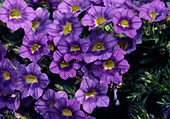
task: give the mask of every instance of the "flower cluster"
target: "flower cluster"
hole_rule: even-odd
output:
[[[108,88],[108,84],[113,83],[116,85],[121,83],[124,72],[125,73],[129,70],[130,66],[127,60],[124,59],[124,55],[128,54],[136,49],[136,44],[142,44],[142,34],[140,29],[142,25],[142,18],[153,22],[165,19],[169,8],[166,8],[165,4],[159,0],[149,0],[151,1],[141,0],[143,2],[127,0],[65,0],[61,2],[58,0],[29,0],[29,7],[24,0],[5,0],[0,9],[0,20],[6,24],[8,28],[14,31],[18,30],[20,28],[24,29],[25,34],[20,47],[17,53],[24,59],[29,59],[31,63],[27,65],[12,63],[9,59],[4,58],[6,51],[4,47],[0,44],[0,82],[0,108],[7,107],[13,110],[18,110],[21,101],[29,97],[37,101],[35,104],[35,108],[36,112],[42,115],[46,119],[87,119],[87,113],[92,113],[96,107],[108,107],[110,101],[107,95]],[[51,72],[51,75],[57,74],[64,80],[77,77],[78,70],[83,72],[80,87],[76,92],[74,98],[68,99],[67,93],[63,91],[56,92],[48,87],[50,81],[47,74],[41,72],[41,68],[38,64],[38,61],[45,55],[51,59],[51,62],[48,68]],[[114,30],[114,34],[109,34],[105,32],[105,26],[108,24],[113,24],[112,30]],[[89,33],[82,37],[84,29]],[[84,111],[80,110],[80,105],[82,105]],[[50,15],[53,10],[53,13]]]

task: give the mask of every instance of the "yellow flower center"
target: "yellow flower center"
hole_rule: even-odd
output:
[[[129,27],[129,24],[127,20],[122,20],[118,25],[125,27]]]
[[[71,12],[74,13],[82,8],[78,7],[80,6],[75,5],[73,7],[72,5]]]
[[[43,1],[40,2],[40,4],[44,7],[48,7],[49,6],[48,3],[43,0]]]
[[[170,21],[170,16],[167,16],[166,19],[166,21]]]
[[[31,52],[33,53],[38,50],[41,46],[37,44],[33,44],[31,47]]]
[[[96,27],[97,26],[105,22],[106,20],[106,19],[102,17],[98,17],[100,18],[97,18],[95,22],[96,23]]]
[[[124,51],[127,47],[128,46],[126,41],[123,40],[118,43],[120,48],[122,48]]]
[[[48,45],[51,51],[55,50],[54,49],[54,45],[52,43],[48,43]]]
[[[104,50],[104,45],[100,42],[98,42],[94,44],[92,50],[95,51]]]
[[[68,109],[63,109],[62,111],[63,115],[64,115],[68,117],[68,116],[72,116],[72,112]]]
[[[51,102],[50,105],[50,107],[53,107],[54,106],[56,102]]]
[[[107,60],[104,64],[105,69],[111,69],[115,67],[115,63],[111,60]]]
[[[27,75],[26,78],[27,82],[32,83],[38,82],[38,80],[35,76],[31,75]]]
[[[39,25],[40,23],[38,21],[34,20],[32,23],[32,30],[35,31]]]
[[[71,32],[72,28],[72,27],[71,23],[67,22],[65,26],[63,28],[63,33],[65,34],[69,34]]]
[[[21,18],[21,14],[19,10],[15,9],[13,9],[10,13],[10,19],[15,18]]]
[[[71,44],[71,49],[69,50],[73,51],[77,51],[81,49],[80,48],[78,45],[74,44],[72,46]]]
[[[87,99],[89,97],[90,97],[94,96],[96,93],[97,92],[93,89],[91,90],[89,90],[86,94]]]
[[[157,14],[158,13],[152,12],[151,11],[150,16],[154,21],[155,19],[157,15]]]
[[[60,62],[60,67],[63,68],[68,66],[69,64],[70,63],[63,60]]]
[[[6,71],[4,71],[3,74],[5,79],[8,80],[10,79],[10,74]]]

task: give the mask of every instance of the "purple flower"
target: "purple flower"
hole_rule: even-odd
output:
[[[36,8],[36,7],[41,6],[45,7],[49,7],[53,9],[56,9],[58,6],[60,2],[59,0],[29,0],[29,6]]]
[[[159,0],[154,0],[153,2],[146,4],[144,4],[144,5],[140,7],[140,11],[139,16],[140,18],[144,18],[145,20],[154,21],[159,21],[165,19],[166,19],[166,12],[167,12],[164,2],[162,2]]]
[[[83,29],[83,27],[78,21],[77,17],[73,16],[75,15],[71,13],[67,13],[65,14],[58,11],[54,11],[53,15],[54,19],[53,23],[48,25],[46,30],[48,33],[54,37],[54,42],[55,46],[57,46],[59,41],[64,38],[67,37],[72,34],[76,35],[80,35]]]
[[[0,61],[2,61],[3,60],[5,55],[6,55],[7,52],[4,46],[2,45],[1,44],[1,40],[0,43]]]
[[[0,8],[0,20],[6,23],[7,23],[7,27],[14,31],[20,28],[31,28],[32,25],[31,22],[35,17],[35,13],[33,9],[27,6],[26,2],[23,0],[5,0],[3,3],[2,8]]]
[[[73,98],[75,99],[71,99],[67,100],[66,98],[60,98],[55,104],[51,110],[49,111],[49,115],[44,118],[48,119],[46,118],[50,119],[48,118],[53,119],[86,119],[86,116],[83,111],[80,110],[80,103],[76,100],[78,99]]]
[[[107,60],[112,54],[112,48],[116,45],[117,41],[115,37],[113,35],[109,34],[105,34],[104,32],[100,32],[99,30],[94,30],[96,31],[92,31],[90,35],[86,38],[89,39],[90,39],[91,42],[88,52],[87,51],[85,58],[84,56],[84,60],[86,63],[90,63],[98,59],[101,60]]]
[[[116,11],[114,7],[105,7],[97,6],[93,6],[89,9],[88,10],[85,15],[81,20],[84,26],[89,26],[89,30],[90,30],[97,27],[101,26],[103,24],[110,22],[113,18],[114,14],[115,16]]]
[[[0,94],[0,109],[6,107],[14,111],[18,109],[20,105],[20,93],[16,91],[10,94],[11,93],[9,93],[4,96]]]
[[[51,89],[48,89],[41,99],[38,100],[35,104],[35,110],[39,113],[46,119],[49,119],[44,117],[48,117],[49,114],[47,113],[50,112],[50,110],[61,97],[64,98],[68,98],[67,95],[67,93],[63,91],[60,91],[56,92]]]
[[[80,68],[81,65],[79,61],[72,61],[74,60],[67,62],[65,61],[63,57],[63,54],[62,54],[56,50],[53,55],[54,60],[52,61],[49,67],[49,68],[52,73],[59,74],[61,78],[65,80],[69,78],[70,77],[72,78],[76,76],[76,70]]]
[[[102,4],[103,0],[88,0],[91,2],[95,4],[95,5],[99,5]]]
[[[78,15],[83,11],[90,7],[91,5],[91,3],[89,1],[85,0],[64,0],[63,2],[59,4],[58,9],[60,12],[65,13],[71,12],[76,14],[77,15]]]
[[[16,90],[19,90],[21,93],[21,99],[31,96],[35,99],[38,99],[43,93],[43,89],[46,88],[49,83],[49,80],[46,74],[45,73],[41,73],[41,69],[40,66],[35,63],[33,63],[29,64],[27,67],[24,65],[20,65],[20,66],[17,71],[19,76],[18,81],[17,79],[16,88],[17,86]]]
[[[73,36],[68,37],[60,42],[59,41],[58,48],[58,49],[60,53],[65,54],[64,56],[64,60],[67,62],[72,61],[70,60],[75,59],[81,61],[83,60],[89,47],[90,42],[89,39],[80,39],[79,36],[75,35],[71,35]]]
[[[51,23],[53,22],[49,19],[50,14],[46,8],[42,8],[40,7],[38,8],[37,8],[35,12],[36,12],[36,17],[32,22],[32,29],[26,29],[26,32],[30,32],[30,30],[34,32],[32,33],[46,33],[46,30],[45,30],[47,26]]]
[[[26,34],[23,39],[23,44],[20,48],[19,51],[19,55],[23,57],[24,58],[29,58],[31,61],[36,62],[44,55],[48,55],[50,51],[49,46],[47,44],[47,40],[48,40],[46,35],[41,33],[34,35],[36,34],[33,34],[29,33],[31,34]]]
[[[142,22],[140,18],[134,15],[130,9],[125,9],[121,11],[116,13],[114,18],[113,19],[114,27],[113,27],[116,33],[120,34],[124,33],[131,38],[134,38],[137,34],[136,30],[140,28],[142,24]]]
[[[5,97],[6,93],[13,93],[15,89],[15,87],[14,83],[16,82],[17,78],[17,73],[15,69],[13,68],[12,67],[10,61],[11,60],[5,59],[4,60],[0,62],[0,80],[1,84],[0,82],[0,87],[2,95],[4,95]]]
[[[93,63],[95,64],[93,64],[91,69],[94,75],[101,78],[100,79],[100,80],[108,84],[111,82],[115,83],[116,84],[120,84],[122,79],[122,74],[128,71],[129,67],[130,67],[128,63],[124,58],[123,52],[120,51],[122,50],[117,49],[115,50],[114,50],[112,55],[108,60],[104,61],[97,61]]]
[[[83,109],[88,113],[92,113],[92,112],[96,106],[99,107],[108,107],[109,103],[109,101],[110,101],[108,96],[106,95],[108,88],[107,84],[103,82],[100,82],[96,80],[87,79],[83,79],[82,83],[81,81],[80,89],[76,92],[75,96],[80,103],[81,104],[83,105]]]
[[[170,17],[170,2],[168,2],[167,5],[169,9],[169,11],[167,13]]]
[[[128,38],[120,38],[116,39],[118,40],[118,45],[114,48],[118,48],[116,47],[120,48],[120,51],[121,49],[123,53],[124,51],[124,54],[128,54],[135,50],[136,48],[136,41],[134,39]]]

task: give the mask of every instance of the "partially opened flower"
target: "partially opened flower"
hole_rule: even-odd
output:
[[[59,0],[29,0],[29,6],[30,6],[34,8],[36,8],[40,6],[47,7],[51,7],[49,8],[56,9],[57,8],[60,2]]]
[[[97,27],[101,26],[103,24],[110,22],[113,18],[114,14],[115,16],[116,11],[114,7],[105,7],[97,6],[93,6],[89,9],[88,10],[85,15],[81,20],[84,26],[89,26],[89,30],[90,30]]]
[[[60,91],[56,92],[51,89],[48,89],[45,93],[42,98],[38,100],[35,104],[35,110],[39,113],[46,119],[49,119],[44,117],[47,117],[49,114],[50,110],[60,98],[68,98],[67,95],[67,93],[63,91]]]
[[[24,58],[29,58],[31,61],[36,62],[42,57],[40,56],[47,55],[48,55],[50,51],[50,49],[48,45],[47,44],[47,39],[48,41],[46,34],[44,34],[40,33],[35,35],[36,34],[29,33],[31,34],[26,34],[23,39],[23,44],[20,48],[19,51],[19,55],[23,57]]]
[[[123,54],[128,54],[135,50],[136,48],[136,40],[131,38],[117,38],[118,42],[118,46],[117,44],[116,48],[120,48],[122,51],[123,52],[125,53]]]
[[[50,49],[49,57],[52,61],[53,59],[53,54],[55,50],[56,49],[54,45],[53,39],[54,38],[50,35],[47,36],[48,40],[47,43]]]
[[[35,12],[36,12],[36,17],[32,22],[32,28],[31,29],[27,29],[24,31],[29,32],[30,30],[33,31],[33,33],[46,33],[46,29],[47,25],[48,25],[53,22],[49,19],[50,14],[46,8],[42,8],[40,7],[38,8],[37,8]]]
[[[14,31],[20,28],[31,28],[31,22],[35,17],[36,16],[34,10],[32,8],[28,7],[25,1],[23,0],[5,0],[3,3],[2,8],[0,8],[0,20],[6,23],[8,28],[9,28]]]
[[[14,91],[16,92],[10,93],[9,92],[4,96],[3,94],[2,96],[0,92],[0,109],[6,107],[9,109],[13,110],[14,111],[15,111],[19,108],[20,104],[20,92]],[[1,93],[1,89],[0,91]]]
[[[144,4],[144,5],[140,7],[140,11],[139,16],[140,18],[144,18],[145,20],[154,21],[159,21],[165,19],[166,19],[166,12],[167,12],[164,2],[163,2],[159,0],[154,0],[153,2],[146,4]]]
[[[1,44],[1,40],[0,43],[0,61],[2,61],[3,60],[5,55],[6,55],[7,52],[4,46],[2,45]]]
[[[58,9],[60,12],[65,13],[71,12],[76,14],[77,15],[78,15],[83,11],[90,7],[91,5],[91,3],[87,0],[64,0],[63,2],[59,4]]]
[[[75,59],[81,61],[83,60],[89,47],[90,42],[89,39],[80,39],[79,36],[75,35],[71,35],[73,36],[68,37],[60,42],[59,41],[58,47],[58,51],[59,49],[60,53],[64,54],[64,60],[67,62],[72,61],[70,60]]]
[[[72,61],[74,60],[67,62],[65,61],[63,55],[64,54],[62,54],[58,51],[56,50],[53,55],[54,60],[52,61],[49,67],[49,68],[52,73],[59,74],[61,78],[65,80],[69,78],[70,77],[72,78],[76,76],[76,70],[80,68],[81,64],[79,61]]]
[[[134,15],[132,11],[129,9],[125,9],[121,11],[116,13],[114,18],[113,19],[114,27],[113,27],[116,33],[121,34],[123,33],[130,37],[130,38],[134,38],[137,34],[136,30],[140,28],[142,24],[142,22],[140,18]]]
[[[46,30],[50,35],[54,37],[54,42],[55,46],[57,46],[59,41],[64,38],[74,34],[75,35],[80,35],[83,29],[83,27],[79,22],[76,16],[73,15],[75,14],[69,13],[62,13],[59,11],[54,11],[53,16],[54,19],[53,23],[48,25]]]
[[[110,101],[108,96],[106,95],[108,88],[107,84],[103,82],[100,82],[96,80],[87,79],[83,79],[82,83],[81,81],[80,89],[76,92],[75,96],[80,103],[81,104],[83,105],[83,109],[88,113],[93,113],[91,112],[95,109],[93,108],[100,107],[108,107],[109,103],[109,101]]]
[[[29,64],[27,67],[24,65],[20,65],[20,66],[17,71],[19,76],[19,77],[16,83],[16,90],[19,90],[21,93],[21,99],[23,99],[30,96],[34,98],[34,99],[38,99],[43,93],[43,89],[46,88],[50,81],[49,80],[46,74],[45,73],[41,73],[41,69],[40,66],[35,63],[33,63]]]
[[[63,97],[63,98],[58,99],[58,100],[53,107],[49,112],[49,115],[44,118],[46,119],[50,119],[48,118],[53,119],[86,119],[86,116],[84,112],[80,110],[80,103],[76,100],[78,99],[73,98],[75,99],[71,99],[67,100],[69,99]]]
[[[116,39],[113,35],[109,34],[105,34],[104,32],[100,32],[99,30],[94,30],[96,31],[92,31],[90,35],[86,38],[88,39],[92,42],[91,43],[88,51],[87,52],[85,58],[84,56],[84,60],[86,63],[90,63],[98,59],[101,60],[107,60],[112,54],[112,48],[117,44],[117,40]]]
[[[97,61],[93,63],[95,64],[93,64],[91,69],[94,75],[98,77],[100,77],[100,79],[101,81],[106,83],[108,84],[112,82],[116,84],[120,84],[122,80],[122,74],[123,74],[128,71],[128,70],[130,66],[126,60],[124,60],[124,56],[122,51],[119,49],[115,49],[113,52],[112,56],[107,60],[103,61]]]
[[[4,59],[4,60],[0,62],[0,80],[1,84],[0,82],[0,87],[2,95],[4,95],[5,97],[6,93],[13,93],[15,89],[15,83],[17,79],[17,73],[15,69],[11,66],[11,63],[9,59]]]

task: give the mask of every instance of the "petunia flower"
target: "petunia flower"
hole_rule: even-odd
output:
[[[57,51],[54,51],[53,58],[54,59],[51,63],[49,67],[49,68],[52,73],[59,74],[61,78],[65,80],[69,78],[70,77],[72,78],[76,76],[76,70],[80,68],[81,64],[79,61],[72,61],[74,60],[67,62],[65,61],[63,56],[64,55],[59,52],[60,51],[55,50]]]
[[[83,60],[89,47],[90,42],[89,39],[80,39],[79,36],[75,35],[73,35],[64,39],[60,42],[59,41],[58,48],[59,52],[63,54],[64,54],[64,60],[67,62],[72,61],[70,60],[75,59],[81,61]]]
[[[108,84],[112,82],[116,84],[120,84],[122,79],[122,74],[126,73],[128,70],[130,66],[126,60],[124,60],[124,56],[122,51],[118,49],[115,49],[113,52],[112,56],[107,60],[103,61],[97,61],[93,63],[95,64],[93,64],[91,69],[93,74],[98,77],[100,77],[100,81],[102,81]]]
[[[83,109],[88,113],[93,113],[91,112],[95,109],[93,108],[100,107],[108,107],[109,105],[109,101],[110,101],[108,96],[106,95],[108,88],[107,84],[103,82],[100,82],[96,80],[87,79],[83,79],[82,83],[81,81],[80,89],[76,92],[75,96],[80,103],[81,104],[83,105]]]
[[[35,8],[40,7],[38,6],[49,7],[53,9],[56,9],[58,6],[60,2],[59,0],[29,0],[29,6]]]
[[[49,19],[50,14],[46,8],[42,8],[40,7],[38,8],[37,8],[35,12],[36,12],[36,16],[34,20],[32,22],[32,28],[31,29],[27,29],[25,30],[27,34],[27,32],[29,32],[34,31],[32,32],[36,34],[39,33],[46,33],[46,27],[51,23],[53,22]]]
[[[63,98],[58,99],[58,100],[49,112],[49,115],[44,118],[46,119],[50,119],[48,118],[53,119],[86,119],[86,116],[84,112],[80,110],[80,104],[77,99],[73,98],[74,99],[69,99],[68,101],[68,99],[63,97]]]
[[[112,54],[112,48],[117,44],[117,40],[116,39],[113,35],[109,34],[105,34],[104,32],[100,32],[99,30],[94,30],[96,31],[92,31],[90,35],[86,38],[89,39],[90,39],[91,43],[88,51],[87,52],[85,58],[84,56],[84,60],[86,63],[90,63],[98,59],[101,60],[107,60]]]
[[[19,50],[19,55],[23,57],[24,58],[29,58],[31,61],[36,62],[44,55],[48,55],[50,51],[50,49],[48,45],[47,44],[47,40],[48,40],[46,35],[41,33],[37,34],[28,33],[30,34],[26,34],[23,39],[23,43]]]
[[[0,82],[0,87],[2,95],[4,95],[5,97],[6,93],[13,93],[15,89],[15,85],[14,83],[16,82],[17,78],[17,73],[15,69],[11,66],[11,63],[9,59],[4,59],[4,60],[0,62],[0,80],[1,84]]]
[[[34,99],[38,99],[43,93],[43,89],[46,88],[50,81],[49,80],[46,74],[45,73],[41,73],[41,69],[40,66],[35,63],[33,63],[29,64],[27,67],[24,65],[20,65],[20,66],[17,71],[19,76],[19,77],[16,83],[16,90],[19,90],[21,93],[21,99],[23,99],[30,96],[34,98]]]
[[[120,34],[124,33],[125,34],[131,38],[134,38],[137,34],[136,30],[140,28],[142,24],[142,22],[140,18],[134,15],[132,11],[129,9],[125,9],[121,11],[116,13],[112,21],[114,24],[114,26],[113,27],[116,33]]]
[[[48,89],[45,93],[42,98],[38,100],[35,104],[35,110],[39,113],[46,119],[49,119],[44,117],[46,117],[50,116],[49,115],[50,110],[60,98],[68,98],[67,95],[67,93],[63,91],[60,91],[56,92],[51,89]]]
[[[140,7],[140,11],[139,16],[140,18],[144,18],[145,20],[154,21],[159,21],[165,19],[166,19],[166,14],[167,10],[165,6],[164,2],[163,2],[159,0],[154,0],[153,2],[146,4],[145,4]]]
[[[49,34],[50,35],[54,37],[54,42],[55,46],[57,46],[59,41],[62,39],[63,39],[69,36],[70,35],[80,35],[83,29],[83,26],[79,23],[77,17],[73,15],[75,14],[69,13],[65,13],[67,14],[62,13],[59,11],[54,11],[53,16],[54,19],[53,23],[48,25],[46,30]]]
[[[30,6],[29,8],[24,0],[5,0],[3,3],[2,8],[0,8],[0,20],[6,23],[8,28],[9,28],[14,31],[15,31],[20,28],[31,28],[32,24],[31,22],[35,17],[36,16],[34,11]]]
[[[65,13],[71,12],[76,14],[78,16],[81,12],[85,10],[91,6],[91,3],[87,0],[64,0],[63,2],[59,4],[58,9],[60,12]]]
[[[89,9],[88,9],[85,15],[81,20],[84,26],[89,26],[89,30],[94,29],[92,28],[96,28],[106,23],[110,22],[113,18],[114,14],[115,16],[116,11],[114,7],[105,7],[97,6],[93,6]]]

